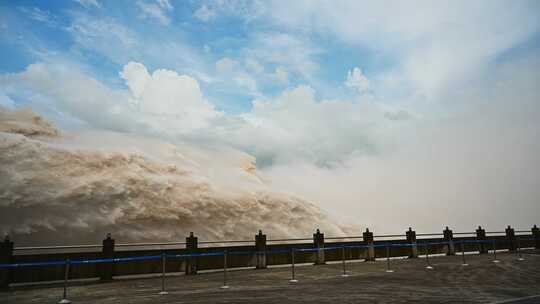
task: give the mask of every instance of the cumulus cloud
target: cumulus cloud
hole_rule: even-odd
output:
[[[133,96],[132,100],[138,107],[140,111],[146,114],[164,116],[169,116],[182,122],[183,127],[198,128],[207,126],[207,121],[216,115],[212,105],[204,99],[197,81],[189,76],[183,75],[179,75],[173,71],[161,69],[155,71],[150,75],[142,63],[130,62],[124,66],[123,70],[120,74],[126,81]]]
[[[49,100],[52,106],[65,113],[94,125],[99,125],[105,128],[111,128],[125,131],[132,127],[133,113],[131,107],[127,101],[129,96],[126,92],[112,89],[80,71],[77,66],[53,65],[40,63],[29,65],[22,73],[3,75],[0,79],[0,83],[12,98],[24,98],[25,94],[29,94],[33,97],[29,100],[38,104]],[[57,85],[62,82],[62,86]]]
[[[214,131],[215,136],[225,139],[227,143],[256,155],[260,164],[268,166],[277,163],[283,163],[294,162],[299,160],[326,167],[357,153],[364,154],[376,153],[392,142],[391,130],[402,126],[398,123],[386,119],[385,110],[374,103],[356,103],[344,100],[320,100],[316,98],[316,93],[310,86],[300,86],[293,89],[285,91],[273,99],[259,99],[254,101],[252,110],[241,115],[242,121],[225,129]]]
[[[359,67],[356,67],[351,70],[348,71],[346,80],[344,84],[348,87],[358,92],[359,93],[363,93],[367,92],[370,88],[370,82],[368,78],[364,75],[362,71]]]
[[[78,118],[90,124],[118,131],[131,131],[152,132],[156,131],[176,134],[189,133],[196,129],[207,127],[210,120],[221,115],[204,97],[196,80],[190,76],[182,75],[170,70],[156,70],[151,75],[141,63],[131,62],[124,66],[121,75],[129,87],[129,91],[109,88],[92,77],[78,70],[77,66],[48,64],[32,64],[23,72],[1,78],[0,84],[11,87],[13,91],[29,91],[34,93],[36,97],[48,100],[52,106],[63,112]],[[54,84],[62,83],[61,87]]]

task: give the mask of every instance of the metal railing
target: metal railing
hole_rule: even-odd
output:
[[[431,242],[427,241],[410,243],[392,243],[392,241],[385,241],[377,244],[372,242],[368,244],[349,245],[343,244],[335,246],[308,248],[300,248],[294,247],[283,250],[245,251],[236,252],[227,250],[203,253],[172,253],[168,254],[164,252],[158,255],[137,256],[105,259],[68,259],[61,261],[49,261],[25,263],[0,264],[0,269],[13,269],[29,267],[41,267],[62,266],[65,268],[64,275],[64,284],[62,300],[58,303],[72,303],[68,299],[68,293],[70,268],[79,265],[132,262],[154,260],[161,260],[161,286],[160,295],[167,295],[165,279],[167,261],[171,259],[176,259],[199,258],[213,256],[223,256],[223,284],[221,288],[228,288],[228,281],[227,272],[228,264],[227,260],[228,256],[242,255],[256,255],[264,253],[264,255],[283,254],[291,254],[291,277],[290,282],[294,283],[298,281],[295,268],[295,256],[299,253],[313,253],[318,254],[321,252],[336,251],[341,250],[342,276],[347,277],[346,261],[351,260],[346,258],[345,251],[355,249],[373,250],[377,248],[385,248],[386,252],[386,264],[385,271],[391,273],[395,271],[391,268],[390,256],[392,248],[424,248],[424,252],[426,263],[425,269],[433,270],[434,268],[429,256],[431,247],[438,245],[444,245],[461,244],[461,266],[468,266],[465,255],[466,249],[465,244],[492,245],[493,259],[494,263],[500,262],[497,258],[497,248],[496,244],[497,240],[495,238],[486,240],[475,240],[457,239],[454,241],[441,241]],[[529,238],[517,237],[517,247],[518,261],[523,261],[521,250],[520,241],[538,241],[534,238]]]
[[[101,248],[102,244],[88,244],[84,245],[59,245],[37,246],[25,246],[12,248],[15,251],[38,250],[70,249]],[[115,247],[137,247],[160,246],[177,246],[186,245],[186,242],[150,242],[148,243],[123,243],[115,244]],[[218,240],[214,241],[203,241],[197,242],[202,245],[221,244],[240,244],[253,243],[254,240]],[[289,242],[312,241],[314,238],[306,237],[304,238],[290,238],[270,239],[266,240],[273,243],[280,242]],[[363,239],[364,237],[360,235],[354,235],[350,236],[333,236],[325,237],[325,240],[348,240]],[[380,235],[375,235],[372,237],[382,239],[400,237],[406,237],[406,234],[382,234]],[[425,236],[442,236],[442,233],[417,233],[416,237]],[[477,233],[473,231],[474,232],[454,232],[454,235],[474,235]],[[486,232],[486,234],[504,234],[504,231],[493,231],[491,232]],[[519,230],[515,233],[530,233],[530,231],[524,230]]]

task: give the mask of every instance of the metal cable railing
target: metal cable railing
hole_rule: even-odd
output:
[[[103,246],[100,244],[84,244],[82,245],[63,245],[41,246],[30,246],[16,247],[12,250],[18,251],[39,250],[70,249],[76,249],[99,248]],[[186,245],[186,242],[149,242],[147,243],[123,243],[115,244],[116,247],[138,247],[161,246],[171,246]],[[201,241],[197,244],[207,245],[214,244],[232,244],[253,243],[255,240],[218,240],[214,241]],[[267,242],[275,243],[276,242],[289,242],[310,241],[314,238],[305,238],[292,238],[268,239]],[[330,240],[362,239],[364,236],[354,235],[352,236],[335,236],[325,237],[325,239]],[[388,238],[406,237],[406,234],[389,234],[387,235],[375,235],[372,237],[381,239]],[[417,233],[416,237],[433,237],[442,236],[444,233]],[[454,232],[453,235],[476,235],[475,231],[470,232]],[[505,234],[505,231],[490,231],[485,233],[488,235],[498,235]],[[532,233],[528,230],[516,230],[515,232],[521,235],[528,233]]]
[[[285,249],[256,251],[236,251],[221,250],[213,252],[168,253],[163,252],[159,255],[134,256],[114,258],[60,260],[50,261],[20,263],[0,264],[0,270],[5,269],[13,269],[31,267],[45,267],[64,266],[64,280],[63,299],[58,303],[71,303],[67,298],[67,292],[70,270],[75,265],[82,265],[112,263],[119,263],[145,261],[154,261],[161,260],[162,276],[161,274],[162,286],[159,294],[163,295],[167,294],[165,287],[165,272],[167,260],[172,259],[183,258],[182,259],[223,256],[223,284],[222,288],[228,288],[227,275],[227,256],[233,256],[246,255],[259,256],[263,254],[266,256],[280,254],[291,254],[291,278],[290,282],[298,282],[295,276],[295,253],[314,253],[318,255],[322,252],[334,251],[341,250],[342,264],[343,272],[342,276],[347,277],[345,250],[358,249],[373,250],[377,248],[386,248],[386,272],[394,272],[390,266],[390,257],[392,248],[414,248],[423,247],[427,265],[426,269],[434,269],[429,260],[430,248],[437,245],[446,245],[449,250],[454,250],[452,246],[455,244],[461,244],[462,266],[467,266],[465,255],[465,244],[476,244],[480,246],[491,244],[494,257],[493,262],[497,263],[497,238],[482,240],[465,240],[439,241],[433,242],[425,241],[409,243],[393,243],[392,241],[377,243],[371,242],[366,244],[348,245],[344,244],[338,245],[332,244],[326,247],[302,248],[298,248],[294,247]],[[518,260],[522,261],[520,241],[538,241],[538,238],[529,238],[517,237],[517,252],[519,256]],[[157,244],[179,244],[177,243],[139,243],[137,244],[121,244],[124,246],[145,246]],[[49,246],[46,248],[70,248],[75,246]],[[230,243],[247,242],[249,241],[228,241]],[[293,240],[312,240],[303,238]],[[204,242],[212,244],[223,242]],[[96,247],[94,245],[79,245],[84,246]],[[371,255],[375,259],[374,251]],[[343,237],[331,237],[334,239]],[[33,248],[31,247],[19,247],[22,248]]]

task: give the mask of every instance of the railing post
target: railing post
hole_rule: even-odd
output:
[[[488,252],[488,250],[485,242],[487,239],[485,230],[480,226],[479,225],[477,230],[476,228],[476,237],[479,242],[480,240],[479,247],[479,252],[480,254],[484,254]]]
[[[346,267],[345,250],[345,245],[342,245],[342,275],[340,276],[344,277],[348,277],[348,274],[346,272]]]
[[[387,273],[391,273],[394,272],[390,267],[390,246],[387,242],[386,244],[386,271]]]
[[[443,232],[444,240],[449,243],[448,244],[447,247],[447,251],[446,255],[455,255],[455,249],[453,239],[453,231],[448,228],[448,226],[447,225],[445,229]]]
[[[257,258],[256,263],[256,269],[263,269],[267,268],[266,259],[266,235],[262,233],[261,229],[259,232],[255,237],[255,241],[256,257]]]
[[[321,233],[319,229],[317,229],[315,234],[314,232],[313,236],[314,248],[318,249],[316,253],[315,265],[321,265],[325,264],[324,245],[324,233]]]
[[[161,271],[162,269],[161,278],[161,291],[157,294],[162,295],[167,295],[168,293],[166,290],[165,284],[166,268],[166,253],[163,252],[161,256]]]
[[[107,233],[106,237],[102,243],[102,259],[113,259],[115,254],[114,252],[115,242],[112,238],[111,233]],[[100,278],[103,281],[111,281],[113,278],[114,268],[114,264],[111,262],[107,263],[101,263],[100,268],[101,269]]]
[[[190,232],[190,233],[189,237],[186,237],[186,252],[189,254],[193,254],[197,252],[198,244],[198,238],[194,236],[193,232]],[[186,258],[186,262],[185,273],[186,275],[190,275],[197,274],[197,258],[192,256]]]
[[[366,230],[363,234],[363,239],[367,246],[369,246],[367,249],[367,254],[365,260],[366,261],[375,261],[375,251],[373,246],[374,244],[374,240],[373,233],[368,230],[370,229],[366,228]]]
[[[3,242],[0,245],[0,264],[11,264],[13,261],[14,243],[10,240],[9,235],[6,235]],[[0,290],[7,290],[11,281],[11,268],[4,268],[0,270]]]
[[[534,239],[535,243],[535,247],[536,249],[540,249],[540,228],[538,228],[535,224],[531,229],[532,235]]]
[[[227,257],[227,250],[224,250],[223,255],[223,285],[219,288],[223,289],[227,289],[229,288],[228,284],[227,275],[227,264],[228,266]]]
[[[497,258],[497,251],[496,238],[494,238],[492,242],[493,250],[493,261],[491,262],[495,263],[499,263],[500,262]]]
[[[425,256],[426,261],[426,265],[427,264],[425,268],[428,269],[432,270],[433,268],[430,263],[429,256],[429,244],[430,243],[426,242],[424,244],[425,253],[426,257]]]
[[[525,259],[522,257],[521,248],[520,237],[518,236],[516,237],[517,245],[517,252],[518,256],[517,260],[519,261],[523,261]]]
[[[298,281],[295,276],[295,249],[293,248],[291,248],[291,278],[289,281],[289,282],[294,283],[298,282]]]
[[[465,241],[461,240],[461,246],[462,262],[462,266],[467,266],[470,264],[466,263],[465,254],[465,247],[464,242]]]
[[[65,262],[64,267],[65,265],[64,271],[64,275],[63,294],[62,299],[57,303],[59,304],[69,304],[72,302],[68,299],[67,292],[68,284],[70,269],[70,261],[68,258]]]
[[[513,252],[516,250],[515,237],[515,232],[513,228],[512,229],[510,225],[509,224],[505,230],[505,233],[509,251]]]
[[[410,226],[409,229],[406,233],[407,242],[410,244],[411,252],[409,256],[409,258],[417,258],[418,256],[418,251],[416,238],[416,234],[415,230],[414,232]]]

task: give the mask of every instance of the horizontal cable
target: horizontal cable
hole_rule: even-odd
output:
[[[127,243],[115,244],[115,247],[128,247],[147,246],[165,246],[180,245],[184,245],[187,243],[183,242],[167,242],[165,243]]]
[[[440,242],[399,243],[373,243],[366,245],[346,245],[325,247],[305,248],[294,248],[278,250],[256,251],[236,251],[229,252],[225,251],[215,252],[196,253],[176,254],[169,254],[112,258],[76,260],[71,260],[21,263],[4,264],[0,264],[0,269],[9,268],[51,266],[70,264],[76,265],[85,264],[110,263],[130,262],[135,261],[154,260],[158,260],[164,257],[173,258],[198,257],[232,255],[249,255],[264,254],[269,255],[296,252],[307,252],[328,251],[337,250],[347,248],[361,248],[365,249],[370,248],[397,247],[404,247],[436,245],[449,245],[450,241],[444,241]],[[493,239],[491,240],[458,240],[453,243],[466,243],[468,244],[493,243],[497,241]],[[535,238],[529,238],[525,239],[520,239],[521,241],[526,240],[533,241]]]
[[[41,246],[21,247],[15,247],[14,250],[38,250],[57,249],[70,249],[91,248],[98,248],[102,247],[102,245],[94,244],[90,245],[68,245],[48,246]]]

